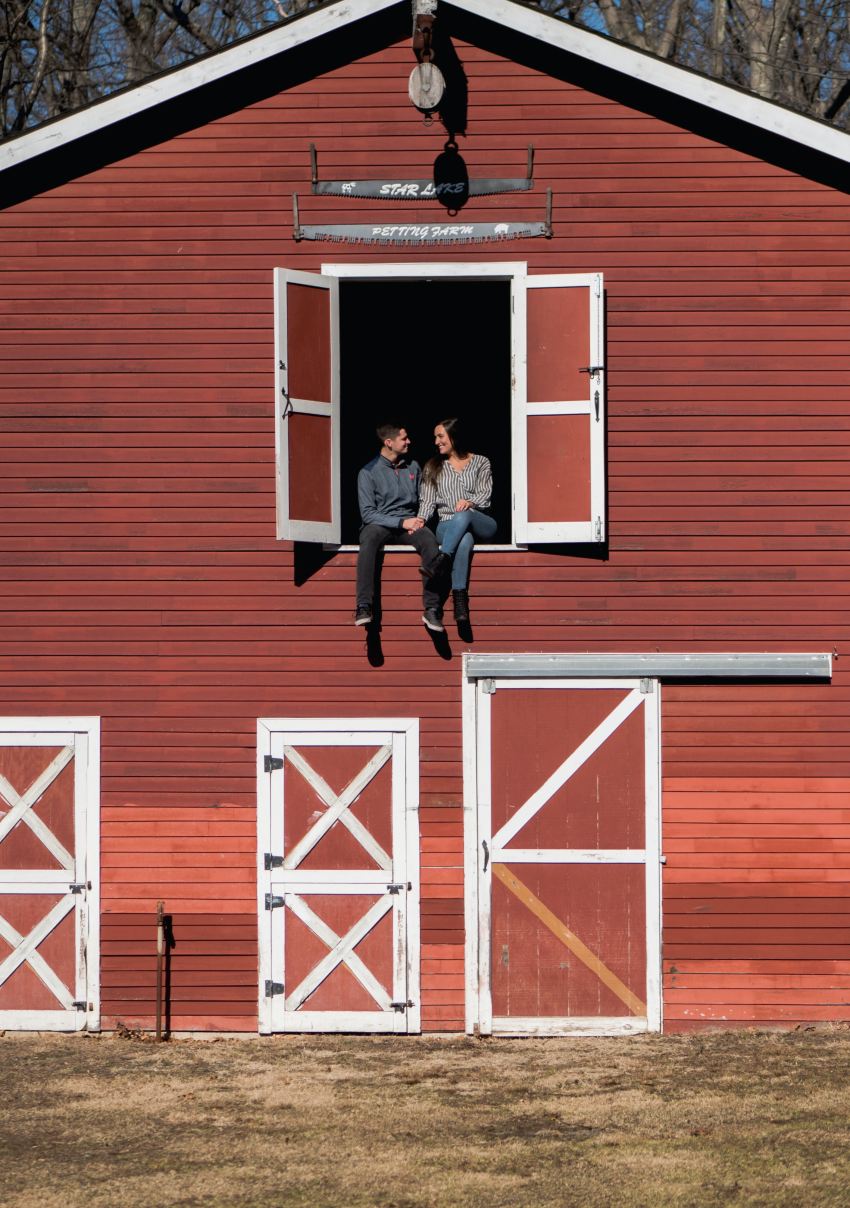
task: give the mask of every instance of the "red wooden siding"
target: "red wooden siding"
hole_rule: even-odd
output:
[[[316,271],[323,261],[526,259],[536,272],[604,272],[608,295],[609,559],[530,553],[479,554],[471,587],[477,651],[844,650],[850,631],[849,201],[845,195],[670,124],[469,46],[457,46],[470,82],[470,131],[461,148],[472,175],[521,175],[529,140],[537,147],[534,193],[472,200],[468,219],[542,218],[546,186],[555,189],[555,239],[456,249],[367,248],[292,242],[290,193],[300,191],[302,223],[432,216],[429,208],[309,197],[309,141],[316,142],[323,176],[423,176],[443,145],[441,126],[425,127],[405,98],[411,55],[405,42],[123,160],[0,213],[0,399],[3,512],[0,516],[0,713],[103,715],[104,1018],[151,1022],[156,899],[174,916],[172,1027],[256,1027],[255,728],[257,716],[413,715],[422,718],[423,1012],[426,1029],[461,1028],[463,1019],[460,643],[451,630],[452,661],[440,662],[419,623],[419,578],[407,557],[388,558],[384,576],[383,667],[370,667],[352,622],[354,555],[341,553],[296,588],[292,545],[275,542],[272,268],[282,265]],[[841,1017],[850,967],[843,931],[849,875],[844,794],[850,782],[850,688],[840,659],[832,686],[677,687],[664,690],[666,1012],[669,1026]],[[421,454],[432,415],[413,428]],[[429,372],[439,373],[440,346],[430,346]]]

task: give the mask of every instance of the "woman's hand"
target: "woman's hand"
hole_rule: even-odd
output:
[[[459,499],[456,505],[456,512],[460,512],[472,509],[474,505],[469,501],[465,499]]]

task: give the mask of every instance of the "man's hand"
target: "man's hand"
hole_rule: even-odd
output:
[[[409,532],[414,532],[424,527],[424,520],[418,517],[414,517],[403,520],[402,525],[403,529]]]
[[[465,499],[459,499],[456,505],[456,512],[461,512],[467,510],[473,509],[473,504],[469,501]]]

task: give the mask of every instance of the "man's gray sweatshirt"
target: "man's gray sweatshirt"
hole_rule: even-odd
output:
[[[359,507],[363,525],[376,524],[393,529],[401,529],[402,520],[416,516],[418,506],[420,467],[416,461],[408,462],[401,458],[393,464],[380,454],[360,470],[357,483]]]

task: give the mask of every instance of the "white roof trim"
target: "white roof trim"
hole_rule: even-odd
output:
[[[850,161],[850,135],[823,122],[809,118],[691,71],[508,0],[442,0],[446,7],[458,9],[662,90],[844,162]],[[242,43],[168,73],[0,145],[0,172],[22,163],[241,70],[301,46],[336,29],[395,6],[400,0],[344,0],[262,33]]]
[[[728,86],[690,70],[584,30],[508,0],[450,0],[453,6],[537,39],[601,66],[611,69],[764,130],[844,161],[850,159],[850,135],[821,121],[804,116],[777,104]]]
[[[282,53],[299,47],[336,29],[394,6],[399,0],[340,0],[340,2],[276,27],[236,45],[153,79],[5,143],[0,143],[0,171],[25,162],[37,156],[128,118],[248,67],[259,64]]]

